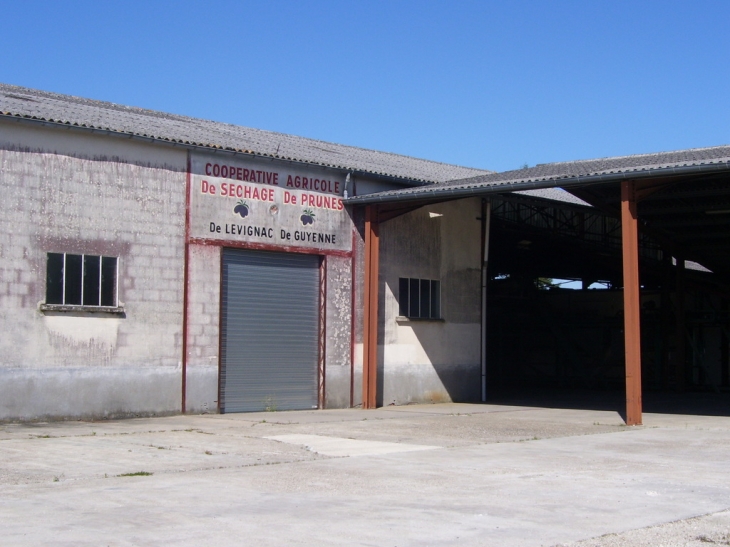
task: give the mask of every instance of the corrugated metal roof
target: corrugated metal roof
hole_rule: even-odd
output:
[[[441,182],[490,173],[490,171],[453,165],[384,152],[376,151],[284,134],[98,101],[4,84],[0,84],[0,115],[132,135],[183,145],[251,154],[397,178],[418,182]]]
[[[709,172],[730,169],[730,145],[715,147],[577,161],[543,164],[529,168],[477,176],[465,179],[449,181],[424,187],[395,190],[351,198],[347,202],[362,203],[381,201],[392,201],[466,195],[472,192],[508,191],[566,186],[604,182],[615,180],[667,175],[692,170]]]

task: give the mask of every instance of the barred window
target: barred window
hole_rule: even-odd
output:
[[[399,278],[399,316],[406,317],[412,319],[441,319],[440,293],[440,281],[414,278]]]
[[[117,307],[117,282],[118,258],[93,255],[83,255],[64,253],[47,253],[46,304],[78,306]]]

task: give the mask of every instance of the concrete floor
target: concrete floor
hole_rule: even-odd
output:
[[[377,546],[444,545],[544,546],[571,544],[585,546],[730,544],[730,416],[645,414],[644,427],[627,428],[615,411],[485,405],[443,404],[389,407],[373,411],[343,410],[192,416],[114,421],[0,425],[0,545],[257,545],[370,545]]]

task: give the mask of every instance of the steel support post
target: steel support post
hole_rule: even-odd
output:
[[[487,297],[488,275],[489,245],[491,222],[491,201],[488,199],[483,201],[482,212],[482,222],[483,226],[482,237],[482,262],[481,303],[481,317],[482,321],[481,330],[481,401],[486,403],[487,397]]]
[[[626,425],[642,425],[641,358],[640,315],[640,294],[638,252],[638,234],[637,209],[634,183],[630,181],[621,181],[621,216],[623,261],[625,362],[626,388]]]
[[[379,261],[379,227],[377,206],[368,205],[366,209],[365,230],[365,268],[364,291],[364,322],[363,345],[363,373],[362,384],[363,388],[362,407],[366,409],[376,409],[377,381],[378,338],[378,283]]]
[[[686,383],[687,337],[685,305],[685,257],[681,255],[676,257],[677,264],[676,273],[676,296],[677,300],[676,311],[677,316],[676,351],[675,373],[676,375],[676,390],[679,392],[684,392],[686,388]]]
[[[727,299],[723,298],[721,301],[721,311],[720,328],[721,336],[720,334],[721,345],[720,352],[721,374],[721,386],[725,388],[730,387],[730,340],[728,336],[728,326],[727,319],[730,308],[730,304]]]

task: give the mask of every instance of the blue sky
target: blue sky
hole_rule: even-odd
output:
[[[0,82],[30,87],[481,168],[504,170],[548,162],[730,144],[730,1],[481,1],[249,1],[43,2],[3,1],[0,23]]]

